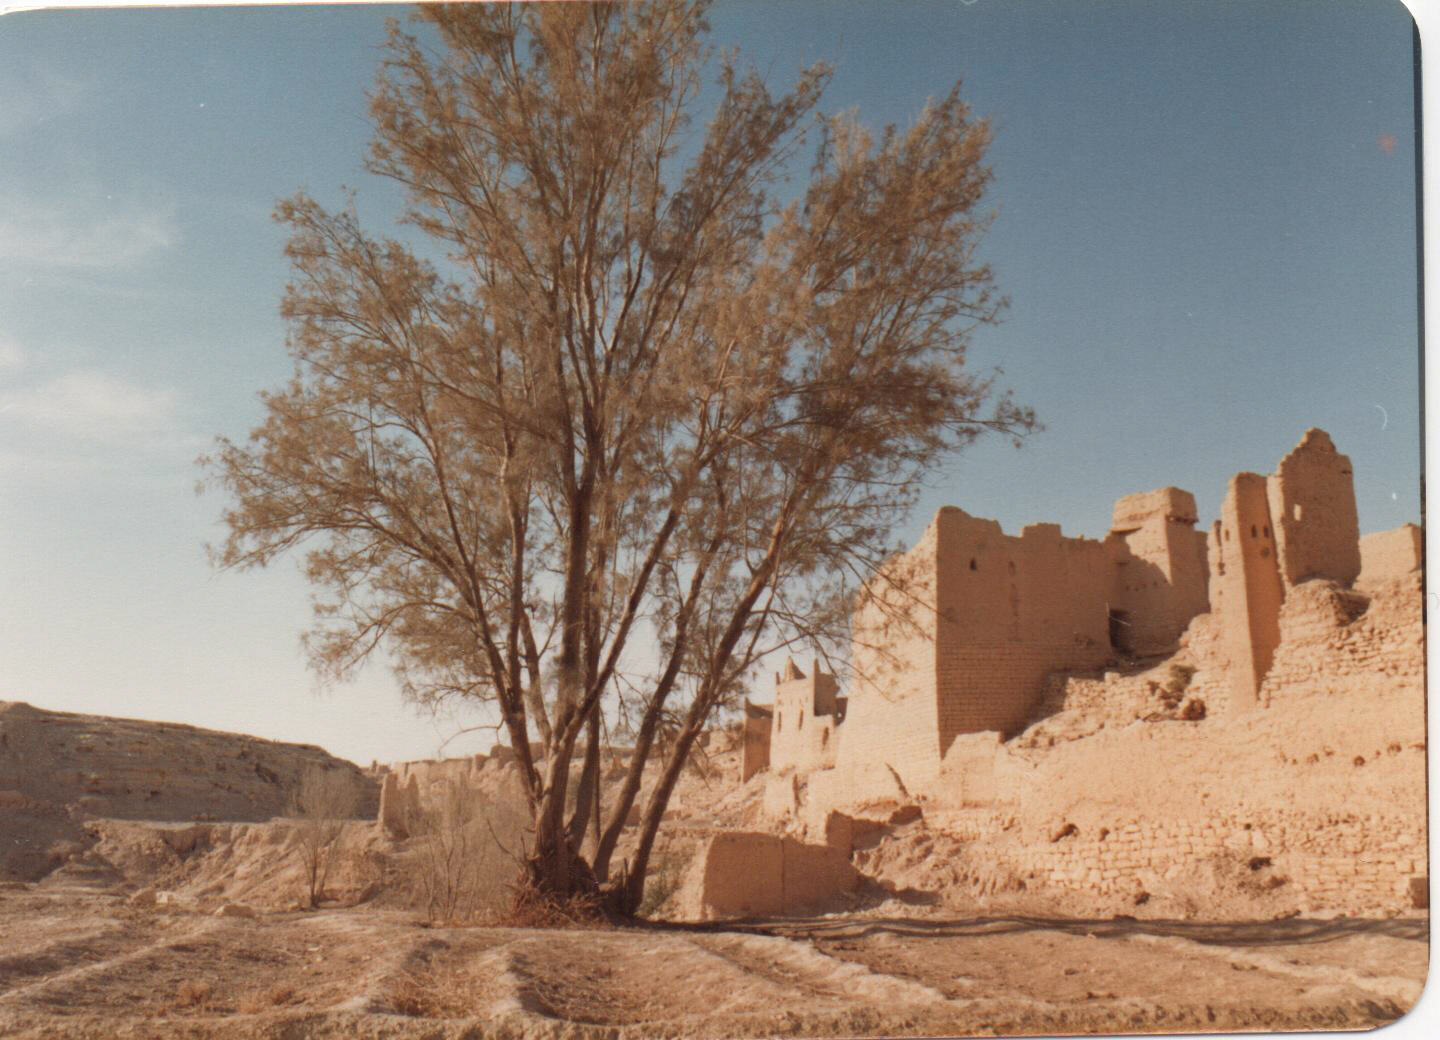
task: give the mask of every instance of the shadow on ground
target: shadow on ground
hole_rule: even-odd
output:
[[[820,919],[768,919],[710,925],[670,926],[700,930],[739,931],[789,938],[828,939],[855,939],[884,934],[916,938],[938,938],[997,935],[1053,930],[1075,935],[1114,938],[1142,935],[1182,938],[1201,943],[1236,947],[1320,943],[1358,935],[1374,935],[1425,943],[1429,937],[1429,918],[1350,918],[1316,919],[1292,918],[1280,920],[1226,922],[1200,922],[1160,919],[1105,918],[1091,919],[1011,915],[994,917],[941,920],[928,918]]]

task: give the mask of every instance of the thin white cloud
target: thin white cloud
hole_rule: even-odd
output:
[[[167,436],[177,430],[178,394],[171,388],[146,386],[94,369],[70,371],[31,388],[0,393],[0,418],[22,424],[37,433],[94,439],[125,438],[148,435]]]
[[[62,206],[12,195],[0,198],[0,264],[10,263],[37,268],[105,269],[130,266],[159,251],[168,250],[177,244],[180,234],[173,206],[122,204],[106,198]]]
[[[13,67],[0,73],[0,139],[41,127],[51,120],[78,110],[87,91],[82,83],[32,63],[24,67]]]

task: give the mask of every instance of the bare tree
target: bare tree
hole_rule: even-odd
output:
[[[909,127],[870,134],[851,117],[815,117],[829,71],[816,66],[782,95],[705,45],[704,3],[670,0],[647,4],[439,5],[422,9],[423,39],[394,25],[372,103],[376,132],[368,168],[408,190],[407,222],[433,249],[368,236],[352,207],[333,213],[304,195],[279,205],[294,274],[284,305],[297,372],[288,386],[264,397],[268,417],[244,445],[222,440],[208,465],[231,497],[222,565],[259,566],[304,543],[309,577],[321,595],[309,647],[319,668],[343,677],[386,643],[409,695],[424,704],[459,695],[492,702],[516,752],[535,832],[528,877],[535,888],[562,898],[601,886],[624,913],[638,906],[660,819],[695,740],[762,655],[801,639],[842,640],[853,586],[892,548],[887,534],[941,458],[987,432],[1022,433],[1034,419],[964,364],[971,331],[995,320],[1002,305],[975,250],[985,226],[987,123],[972,118],[957,89],[924,109]],[[599,790],[602,715],[621,708],[633,722],[636,749],[604,815]],[[659,754],[661,778],[642,809],[638,853],[613,883],[610,860],[647,762]],[[691,125],[703,76],[714,72],[716,104],[702,130]],[[809,140],[813,157],[802,192],[783,187]],[[655,740],[665,724],[676,734],[662,752]]]
[[[328,770],[319,766],[310,766],[302,773],[294,798],[292,811],[297,820],[297,852],[303,865],[308,907],[314,908],[320,899],[331,871],[344,853],[344,830],[346,822],[354,818],[359,802],[359,795],[351,778],[338,770]]]
[[[505,798],[484,799],[452,780],[430,794],[417,826],[412,852],[414,879],[431,921],[445,923],[472,920],[482,909],[498,910],[497,900],[513,878],[513,864],[524,839],[525,819],[516,819],[509,803]]]

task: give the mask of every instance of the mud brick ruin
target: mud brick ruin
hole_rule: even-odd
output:
[[[1218,520],[1200,529],[1193,495],[1174,487],[1125,496],[1115,504],[1111,529],[1103,540],[1064,536],[1057,524],[1034,524],[1015,535],[955,507],[941,508],[915,547],[887,562],[859,596],[853,620],[852,681],[846,697],[816,663],[807,675],[790,662],[779,676],[767,733],[762,706],[746,705],[744,780],[765,769],[765,811],[805,832],[823,833],[828,813],[888,802],[923,802],[928,816],[947,811],[949,830],[987,841],[1004,831],[1019,875],[1099,891],[1140,878],[1154,890],[1204,856],[1243,853],[1270,868],[1285,851],[1288,890],[1308,906],[1332,897],[1403,903],[1412,873],[1424,870],[1424,670],[1420,591],[1421,537],[1414,525],[1360,538],[1351,464],[1322,430],[1310,429],[1270,476],[1240,472],[1229,483]]]

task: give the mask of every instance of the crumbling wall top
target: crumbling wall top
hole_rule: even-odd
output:
[[[1359,576],[1361,566],[1358,520],[1350,458],[1337,452],[1328,433],[1311,427],[1268,479],[1269,509],[1274,526],[1281,576],[1287,588],[1312,578],[1325,578],[1349,585]]]
[[[1196,523],[1199,513],[1192,493],[1176,487],[1170,486],[1150,491],[1135,493],[1124,496],[1115,502],[1112,514],[1112,530],[1127,530],[1143,526],[1148,520],[1157,519],[1185,523]]]

